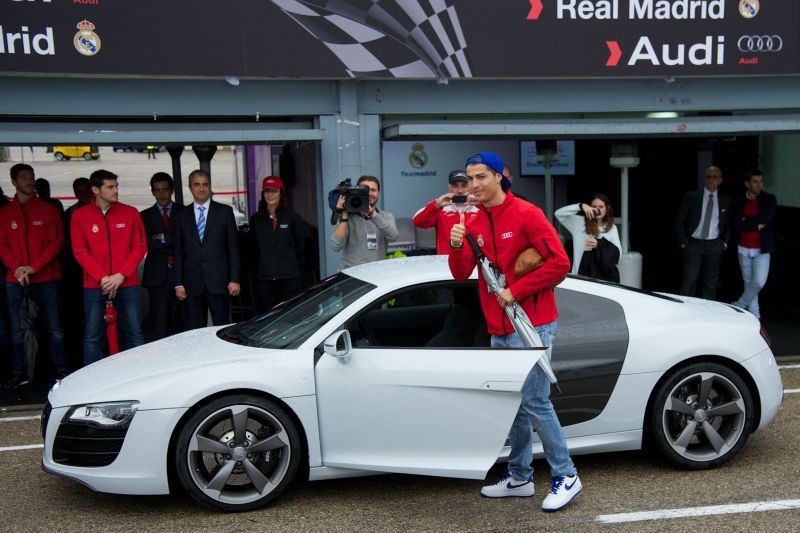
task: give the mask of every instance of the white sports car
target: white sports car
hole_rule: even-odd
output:
[[[520,400],[519,388],[535,360],[535,350],[489,350],[474,278],[462,283],[452,280],[445,258],[432,256],[378,262],[353,268],[329,278],[266,315],[234,325],[190,331],[104,359],[67,377],[52,388],[41,422],[45,440],[44,470],[78,481],[98,491],[125,494],[164,494],[181,487],[201,503],[229,511],[253,509],[277,497],[294,478],[324,479],[387,472],[483,479],[493,464],[509,452],[504,443]],[[556,289],[560,318],[552,362],[562,391],[551,394],[572,454],[638,449],[650,442],[669,462],[684,468],[713,468],[737,454],[752,431],[766,427],[781,405],[783,389],[776,363],[754,317],[730,305],[636,290],[570,276]]]

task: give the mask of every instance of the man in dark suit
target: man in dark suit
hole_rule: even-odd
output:
[[[719,281],[720,264],[728,243],[729,231],[728,227],[730,200],[717,191],[722,181],[722,172],[717,166],[710,166],[704,173],[704,190],[687,192],[679,209],[675,224],[677,236],[684,253],[684,274],[681,295],[692,296],[696,295],[697,283],[702,273],[702,298],[715,300]]]
[[[185,302],[186,320],[187,329],[206,327],[209,310],[214,325],[227,324],[230,319],[230,297],[240,293],[240,262],[237,229],[232,207],[211,200],[212,193],[209,174],[202,170],[195,170],[189,176],[189,185],[194,201],[189,208],[182,210],[175,218],[174,234],[175,250],[175,292],[178,299]]]
[[[149,297],[149,313],[154,340],[163,338],[175,332],[176,299],[175,294],[173,224],[174,219],[183,207],[171,201],[174,188],[173,178],[165,172],[158,172],[151,177],[150,183],[151,191],[156,201],[155,205],[142,211],[141,216],[144,224],[147,237],[148,253],[145,261],[141,286],[147,288]]]

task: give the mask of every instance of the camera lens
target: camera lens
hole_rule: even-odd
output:
[[[358,209],[362,206],[362,202],[361,198],[355,197],[353,198],[352,198],[350,203],[351,207]]]

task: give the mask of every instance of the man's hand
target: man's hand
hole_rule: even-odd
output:
[[[184,287],[176,287],[175,290],[176,297],[179,301],[183,301],[185,300],[187,296],[186,291]]]
[[[435,204],[437,208],[442,209],[444,206],[452,204],[452,197],[455,196],[451,193],[446,193],[439,197],[435,200]]]
[[[459,223],[454,225],[451,229],[450,238],[450,245],[455,248],[459,248],[463,245],[463,241],[466,233],[465,222],[465,217],[464,213],[461,213]]]
[[[17,268],[14,273],[14,276],[18,283],[23,286],[30,284],[30,276],[35,274],[36,270],[32,267],[28,265],[24,265]]]
[[[345,199],[344,195],[340,195],[336,205],[336,209],[339,210],[343,209],[345,201]]]
[[[230,296],[237,296],[239,295],[241,290],[240,285],[239,283],[230,281],[227,286]]]
[[[504,308],[508,305],[512,304],[515,300],[515,299],[510,290],[511,289],[506,288],[501,291],[497,296],[497,300],[499,305]]]
[[[103,277],[100,281],[100,286],[102,290],[102,293],[110,297],[110,298],[114,298],[119,288],[124,281],[126,277],[120,273],[117,273],[112,275]]]
[[[767,224],[758,224],[757,228],[759,232],[760,231],[763,230],[766,225]]]

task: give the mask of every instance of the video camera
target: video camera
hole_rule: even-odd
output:
[[[364,185],[353,186],[350,179],[345,179],[338,184],[335,189],[331,190],[328,197],[329,205],[332,210],[331,224],[335,225],[338,221],[339,210],[337,210],[337,204],[340,196],[345,196],[344,204],[341,210],[350,213],[359,213],[369,211],[369,194],[370,190],[368,186]]]

